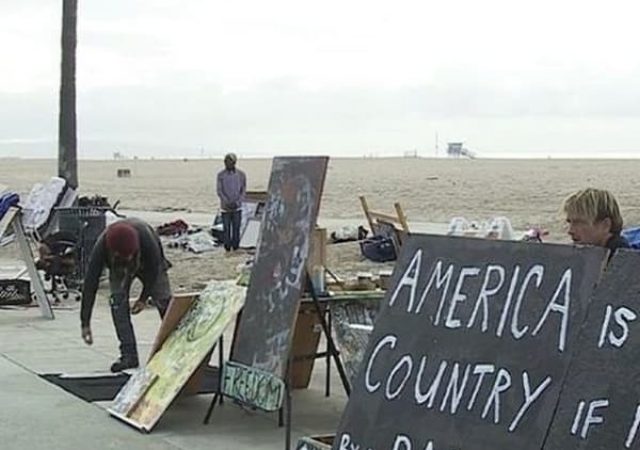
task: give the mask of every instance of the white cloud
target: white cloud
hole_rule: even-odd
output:
[[[161,141],[170,147],[240,147],[252,151],[326,148],[362,153],[367,149],[430,147],[437,129],[444,139],[463,139],[488,153],[506,151],[537,152],[558,146],[574,152],[612,148],[629,153],[640,146],[636,131],[640,122],[640,62],[636,47],[640,32],[635,23],[639,10],[632,1],[600,2],[575,0],[524,2],[500,0],[431,2],[402,0],[391,2],[352,0],[309,2],[296,0],[213,2],[202,0],[114,0],[107,2],[81,2],[79,11],[78,80],[79,137],[86,142],[115,141],[137,145]],[[25,0],[0,4],[0,40],[0,58],[8,63],[0,72],[0,93],[6,113],[0,113],[0,141],[55,139],[59,75],[61,4],[42,0]]]

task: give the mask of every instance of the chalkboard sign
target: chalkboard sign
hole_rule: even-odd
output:
[[[594,294],[585,325],[581,331],[578,345],[563,388],[560,402],[545,449],[561,450],[580,449],[609,449],[613,450],[640,449],[640,253],[629,250],[619,250],[613,257],[601,282]]]
[[[333,449],[410,450],[492,450],[499,449],[540,450],[549,427],[580,327],[586,316],[588,301],[600,274],[606,253],[605,249],[488,240],[472,238],[412,235],[404,245],[373,332],[334,443]]]
[[[270,412],[278,410],[281,406],[283,402],[286,388],[284,382],[278,377],[273,376],[269,373],[228,360],[224,367],[222,382],[222,388],[225,395],[232,397],[244,403],[253,405],[265,411]]]
[[[231,357],[233,361],[284,378],[290,350],[293,329],[305,278],[305,266],[309,252],[311,233],[315,226],[328,162],[328,157],[280,157],[274,158],[268,191],[268,198],[263,217],[256,260],[253,267],[245,304],[237,331]]]

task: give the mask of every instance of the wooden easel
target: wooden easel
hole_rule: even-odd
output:
[[[42,281],[35,265],[34,257],[22,223],[22,214],[20,209],[12,206],[6,213],[0,221],[0,242],[9,228],[13,229],[15,238],[26,266],[35,295],[36,300],[39,306],[43,317],[53,320],[55,317],[44,288]]]

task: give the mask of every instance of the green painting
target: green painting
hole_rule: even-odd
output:
[[[110,413],[135,427],[145,431],[151,431],[170,404],[215,345],[222,334],[238,313],[244,304],[246,289],[231,281],[211,283],[203,290],[175,329],[145,367],[140,369],[121,390],[109,409]]]

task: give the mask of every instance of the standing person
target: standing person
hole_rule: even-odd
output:
[[[130,314],[136,314],[144,309],[146,300],[150,297],[163,318],[172,296],[167,270],[170,266],[169,262],[165,259],[163,249],[159,238],[151,226],[139,219],[129,218],[111,224],[99,237],[93,249],[84,281],[81,309],[81,330],[83,340],[90,346],[93,342],[90,321],[100,276],[105,265],[109,270],[110,298],[111,314],[120,346],[120,358],[111,365],[111,372],[118,372],[126,369],[138,367],[139,363],[136,341]],[[130,311],[129,302],[129,292],[133,278],[137,278],[144,284],[139,298]]]
[[[242,213],[241,207],[246,193],[246,177],[243,171],[236,168],[237,158],[235,154],[230,153],[225,156],[224,161],[225,169],[219,172],[217,176],[217,194],[220,199],[223,223],[223,242],[226,251],[236,250],[239,248]]]
[[[563,207],[568,227],[567,231],[574,243],[579,244],[600,246],[608,248],[610,252],[609,259],[618,248],[629,248],[628,242],[621,234],[623,225],[623,221],[618,204],[614,196],[606,190],[587,188],[571,195],[565,199]]]

